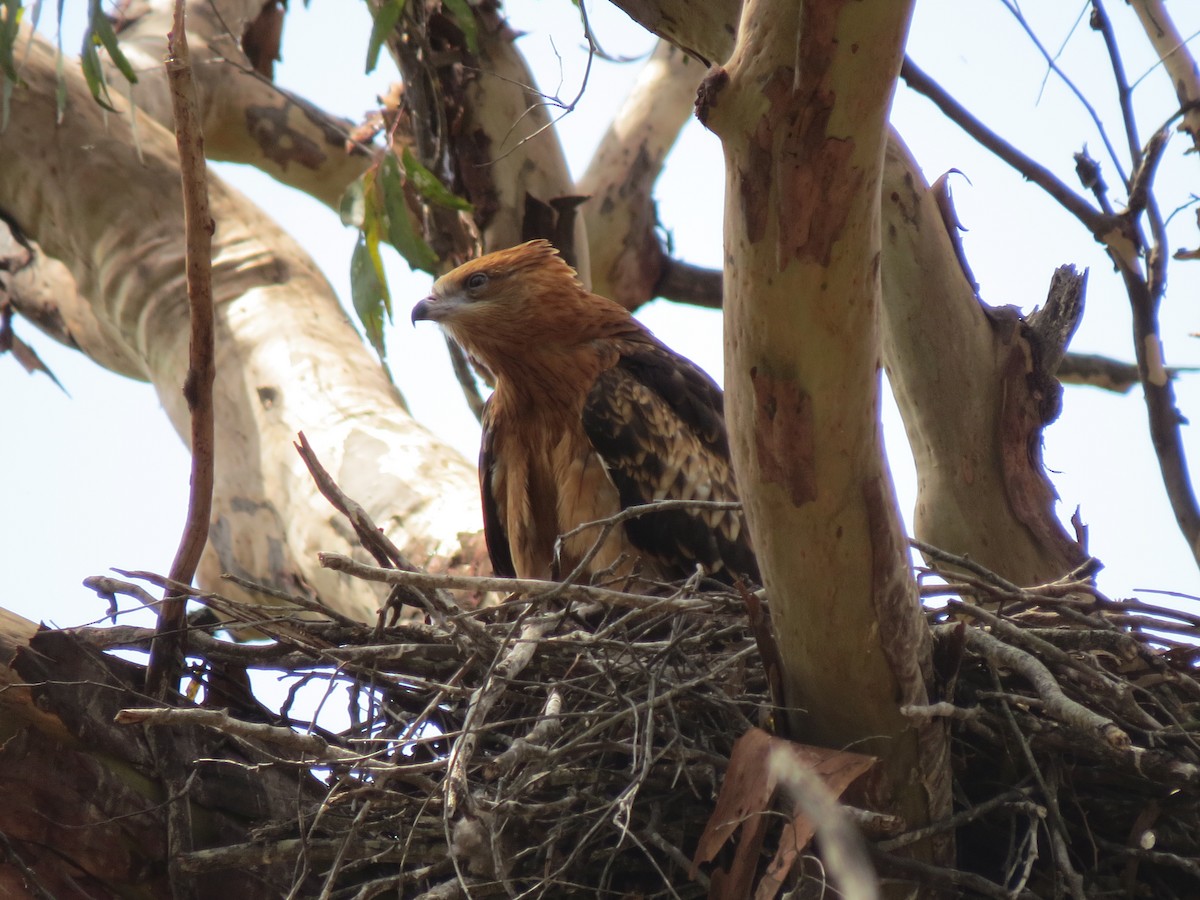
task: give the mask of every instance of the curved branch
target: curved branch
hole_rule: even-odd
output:
[[[704,74],[703,68],[671,43],[660,41],[603,138],[578,186],[579,193],[591,196],[584,209],[592,259],[593,290],[633,309],[653,298],[655,285],[660,281],[666,255],[656,230],[657,221],[652,192],[666,156],[692,113],[696,90]]]
[[[473,467],[415,423],[344,315],[327,281],[276,224],[214,177],[208,186],[215,229],[213,252],[216,329],[216,489],[208,551],[200,567],[200,582],[215,586],[223,572],[262,574],[275,587],[312,591],[343,613],[373,623],[381,599],[360,585],[314,565],[315,549],[351,549],[346,533],[328,517],[313,513],[324,505],[305,467],[288,445],[302,428],[332,469],[370,479],[369,511],[408,556],[421,564],[432,555],[450,559],[463,550],[459,533],[471,531],[471,515],[478,515],[478,487]],[[72,300],[89,300],[95,324],[87,326],[88,356],[103,364],[110,360],[154,383],[167,414],[185,439],[191,429],[182,391],[188,364],[188,334],[178,156],[170,134],[152,122],[141,121],[136,149],[126,115],[106,115],[93,102],[77,67],[57,75],[54,47],[35,37],[23,71],[23,84],[13,91],[8,129],[0,134],[0,207],[51,256],[66,264],[76,285]],[[61,76],[72,113],[57,125],[55,99]],[[368,494],[353,478],[345,484],[354,493]]]
[[[708,66],[727,59],[733,50],[742,4],[741,0],[708,0],[698,3],[691,0],[613,0],[614,4],[649,31],[670,42]]]
[[[262,0],[187,0],[188,37],[193,58],[201,122],[206,141],[205,151],[208,159],[250,164],[284,184],[302,191],[335,210],[346,187],[363,173],[372,162],[373,149],[354,140],[354,124],[328,113],[277,86],[260,74],[241,48],[241,36],[246,28],[263,10]],[[129,20],[119,33],[122,50],[138,70],[139,80],[133,87],[133,98],[140,109],[169,129],[171,121],[171,105],[163,65],[164,37],[171,28],[172,0],[152,0],[142,14]]]

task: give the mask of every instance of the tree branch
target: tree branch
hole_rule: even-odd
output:
[[[170,579],[187,584],[194,577],[207,541],[212,505],[215,460],[213,395],[215,346],[212,280],[212,236],[214,225],[208,203],[204,139],[198,116],[182,0],[177,0],[175,19],[168,40],[167,74],[170,85],[181,179],[186,247],[187,290],[190,328],[189,365],[183,389],[190,416],[192,457],[189,502],[184,529],[170,572]],[[161,638],[152,646],[147,676],[147,692],[159,698],[176,687],[186,648],[185,598],[169,590],[158,610],[158,628]]]
[[[655,285],[660,282],[666,255],[656,230],[657,220],[652,192],[666,156],[692,113],[696,90],[704,73],[703,68],[671,43],[660,41],[598,146],[577,189],[591,198],[583,208],[592,258],[593,290],[633,310],[653,298]]]
[[[355,139],[354,123],[333,115],[273,84],[244,53],[241,40],[249,23],[263,13],[262,0],[187,0],[187,24],[202,128],[206,137],[205,151],[209,159],[248,164],[336,210],[344,190],[371,165],[376,149]],[[173,0],[149,0],[139,15],[128,20],[118,33],[123,51],[140,73],[133,97],[139,108],[169,129],[172,115],[168,89],[161,64],[164,35],[171,28]]]
[[[1105,236],[1121,225],[1120,218],[1105,215],[1096,209],[1043,166],[1021,152],[988,128],[907,57],[901,70],[901,76],[910,87],[930,99],[942,112],[982,145],[991,151],[1029,180],[1039,186],[1084,224],[1097,240],[1106,243]]]
[[[1146,34],[1169,76],[1183,114],[1183,128],[1192,138],[1194,150],[1200,151],[1200,69],[1169,14],[1163,0],[1130,0],[1130,4],[1136,13]]]
[[[323,504],[308,472],[288,443],[302,427],[332,468],[372,478],[367,510],[404,553],[421,564],[436,556],[447,566],[463,549],[460,534],[473,531],[469,518],[478,511],[478,484],[474,467],[415,423],[344,315],[327,281],[275,223],[214,177],[209,179],[209,199],[217,229],[213,239],[216,344],[219,349],[215,385],[217,483],[207,552],[199,567],[199,583],[217,586],[224,571],[261,573],[274,587],[315,592],[342,613],[373,624],[382,596],[316,565],[315,548],[351,552],[351,537],[330,518],[312,516],[313,501]],[[23,85],[12,97],[9,126],[1,135],[0,206],[51,257],[62,260],[75,284],[70,300],[88,300],[95,325],[65,331],[87,337],[89,358],[154,382],[166,412],[186,441],[191,433],[190,413],[179,389],[189,367],[183,224],[178,153],[171,135],[153,122],[140,118],[136,150],[122,97],[112,96],[120,115],[106,115],[95,104],[77,67],[57,74],[54,46],[34,36],[22,71]],[[55,96],[64,85],[73,114],[57,124]],[[66,322],[83,321],[68,309]]]

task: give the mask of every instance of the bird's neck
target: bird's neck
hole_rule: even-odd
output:
[[[594,343],[565,346],[541,346],[522,354],[487,356],[479,353],[479,360],[491,370],[496,379],[495,391],[509,411],[536,412],[540,417],[577,416],[582,408],[583,402],[599,374],[616,362],[617,354],[613,347]]]

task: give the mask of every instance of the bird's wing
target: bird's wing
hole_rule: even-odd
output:
[[[700,368],[652,339],[622,342],[622,355],[616,364],[599,375],[585,402],[582,419],[587,436],[603,460],[619,493],[622,507],[673,499],[736,501],[738,497],[729,457],[721,390]],[[631,520],[624,526],[631,542],[640,552],[657,562],[669,577],[688,577],[699,563],[710,576],[731,583],[738,576],[761,582],[742,511],[695,508],[658,512]]]
[[[516,573],[511,550],[498,497],[504,495],[496,486],[497,461],[495,447],[495,435],[491,415],[491,400],[483,416],[483,429],[479,463],[479,472],[486,544],[492,564],[494,574],[501,577],[515,577]]]

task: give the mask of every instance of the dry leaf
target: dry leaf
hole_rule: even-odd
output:
[[[778,786],[794,780],[795,767],[802,767],[816,775],[836,798],[875,763],[875,757],[797,744],[753,727],[735,743],[716,806],[699,841],[693,863],[693,874],[699,865],[711,862],[740,827],[742,831],[729,870],[718,869],[712,873],[709,900],[732,900],[753,896],[758,900],[772,900],[815,833],[815,825],[803,813],[793,812],[793,818],[785,825],[777,853],[755,894],[753,889],[760,853]]]

